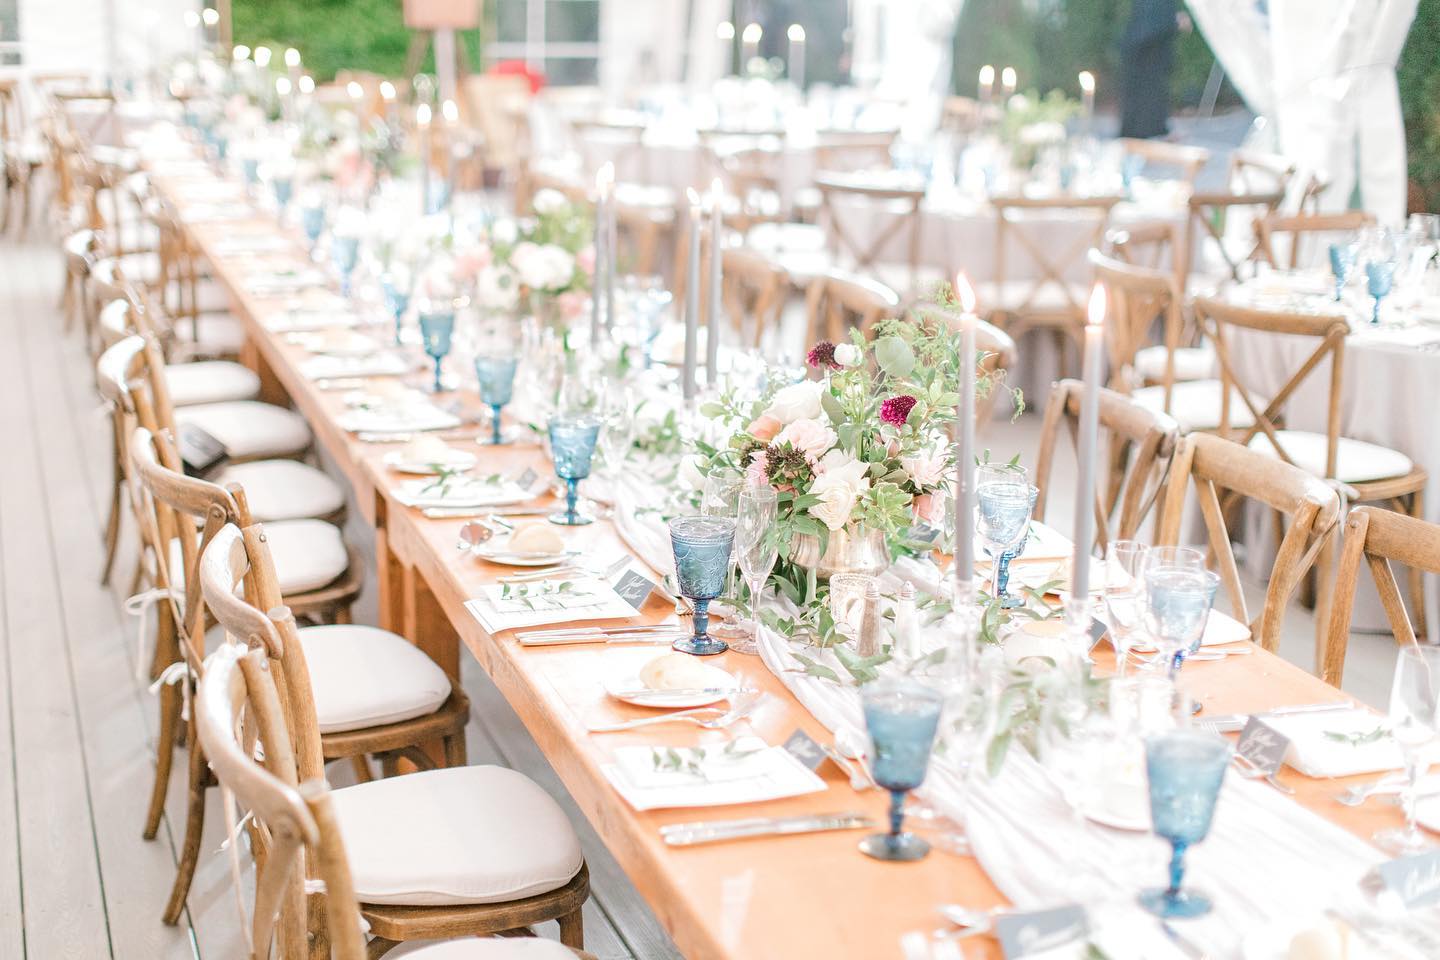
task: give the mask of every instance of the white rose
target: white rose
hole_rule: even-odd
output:
[[[910,456],[901,458],[901,465],[915,486],[921,489],[937,487],[945,479],[947,472],[946,457],[942,448],[933,447],[918,451]]]
[[[845,476],[833,472],[822,475],[813,482],[809,492],[819,498],[819,502],[809,507],[809,514],[822,522],[832,531],[839,530],[847,524],[860,492]],[[868,487],[868,479],[864,484]]]
[[[476,277],[476,297],[480,306],[500,310],[513,309],[518,301],[519,286],[513,271],[492,265],[481,270]]]
[[[545,188],[537,191],[532,200],[533,208],[537,214],[546,215],[563,210],[569,204],[564,195],[558,191],[550,188]]]
[[[825,385],[819,381],[803,381],[783,388],[775,394],[766,413],[774,417],[783,424],[789,424],[801,419],[817,419],[821,412],[821,392]]]
[[[516,247],[510,259],[523,285],[536,290],[553,290],[564,286],[574,274],[574,258],[565,250],[555,245],[539,245],[525,241]]]
[[[775,438],[775,443],[782,444],[787,442],[794,448],[804,453],[809,461],[818,461],[833,447],[838,438],[836,432],[820,420],[814,419],[801,419],[793,422],[784,428]]]
[[[828,452],[817,465],[817,472],[821,474],[833,474],[861,490],[868,488],[868,464],[839,449],[835,449]]]
[[[852,367],[857,365],[861,358],[861,352],[854,344],[843,343],[835,346],[834,357],[836,363],[843,367]]]
[[[518,238],[518,229],[514,221],[510,219],[498,219],[491,225],[490,234],[493,241],[499,245],[512,245]]]
[[[682,458],[678,471],[678,478],[688,489],[696,491],[703,491],[705,483],[705,476],[701,468],[702,458],[697,454],[691,454]]]

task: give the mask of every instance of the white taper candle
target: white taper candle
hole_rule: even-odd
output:
[[[1074,548],[1071,596],[1078,598],[1089,597],[1090,561],[1094,537],[1095,488],[1098,460],[1098,421],[1103,369],[1104,321],[1107,307],[1104,287],[1097,283],[1090,298],[1084,336],[1083,374],[1084,388],[1079,416],[1077,477],[1074,530]]]

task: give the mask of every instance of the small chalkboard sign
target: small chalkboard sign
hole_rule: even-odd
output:
[[[802,730],[797,729],[783,744],[783,749],[790,754],[807,768],[813,772],[825,761],[826,755],[823,749],[815,740]]]
[[[1264,776],[1273,776],[1282,767],[1290,740],[1256,717],[1252,716],[1242,730],[1236,746],[1236,753]]]
[[[1440,901],[1440,851],[1431,851],[1425,853],[1388,860],[1378,865],[1375,869],[1384,890],[1398,898],[1405,908],[1411,910],[1433,905]]]
[[[632,569],[625,572],[613,586],[614,591],[638,612],[642,609],[657,586],[655,582],[639,572]]]
[[[1059,947],[1082,940],[1088,935],[1088,921],[1084,907],[1079,905],[1067,905],[1043,910],[1000,914],[995,918],[995,932],[1006,960],[1015,960],[1053,950]]]

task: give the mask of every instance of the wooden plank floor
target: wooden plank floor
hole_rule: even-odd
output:
[[[217,796],[211,795],[201,861],[185,915],[173,929],[158,920],[170,887],[183,819],[183,794],[175,777],[160,834],[152,843],[140,837],[154,765],[156,702],[136,675],[136,622],[121,611],[121,597],[133,570],[134,534],[127,526],[114,590],[100,586],[100,536],[110,481],[107,423],[99,408],[88,361],[76,335],[64,336],[56,303],[63,266],[54,241],[39,235],[24,242],[0,237],[0,406],[0,433],[7,441],[0,459],[0,958],[20,960],[190,960],[229,960],[243,955],[227,860],[217,852],[224,833]],[[463,680],[475,708],[468,734],[471,763],[502,763],[525,771],[567,804],[591,865],[593,896],[586,912],[586,947],[604,960],[663,960],[680,955],[580,814],[514,714],[480,669],[467,658]],[[347,533],[364,553],[373,555],[370,530],[352,522]],[[373,598],[356,609],[359,622],[373,622]],[[347,771],[338,765],[330,771],[338,785]]]

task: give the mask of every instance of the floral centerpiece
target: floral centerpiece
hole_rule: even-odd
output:
[[[718,445],[697,444],[701,471],[722,467],[742,471],[751,481],[772,485],[779,493],[779,518],[773,531],[781,559],[775,574],[784,593],[799,605],[815,604],[815,580],[840,568],[825,559],[839,543],[867,543],[881,554],[881,569],[894,554],[929,552],[948,497],[954,465],[950,435],[958,406],[959,342],[942,312],[881,321],[870,343],[857,330],[848,344],[816,343],[809,352],[808,363],[818,378],[788,384],[772,378],[757,398],[730,393],[702,408],[702,412],[733,428],[726,441]],[[999,387],[996,376],[980,377],[976,388],[983,395]],[[942,306],[950,306],[948,291],[942,291]]]
[[[513,287],[517,298],[528,303],[533,313],[550,325],[563,329],[582,314],[593,277],[595,262],[592,221],[587,211],[554,189],[541,189],[533,197],[534,218],[514,222],[515,229],[502,236],[492,230],[492,251],[496,269],[482,280],[495,293]]]
[[[1031,169],[1046,149],[1060,146],[1067,141],[1067,122],[1080,113],[1081,105],[1058,90],[1053,90],[1042,98],[1034,95],[1017,94],[1009,99],[1001,124],[1000,139],[1010,148],[1015,165],[1026,170]]]

